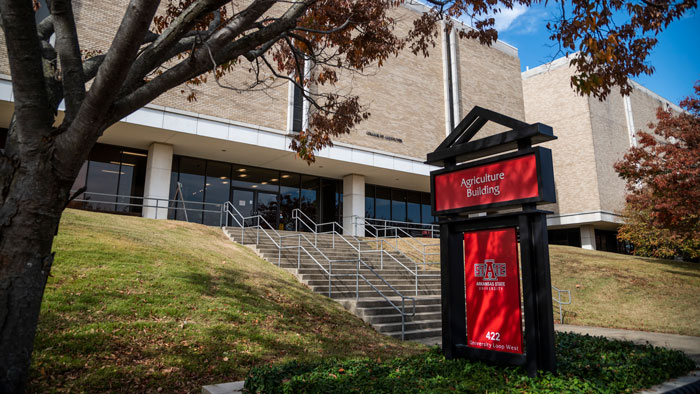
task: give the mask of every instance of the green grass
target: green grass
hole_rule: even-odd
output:
[[[629,329],[700,336],[700,264],[631,256],[612,253],[585,250],[580,248],[552,245],[550,251],[552,284],[559,288],[572,290],[573,305],[563,307],[566,312],[565,323],[569,324]]]
[[[528,378],[523,368],[492,366],[462,359],[446,360],[436,347],[432,351],[412,356],[381,361],[366,358],[340,361],[326,360],[319,362],[297,362],[254,368],[246,380],[246,388],[253,392],[278,393],[345,393],[349,392],[396,393],[513,393],[631,393],[684,374],[694,368],[694,363],[680,352],[623,342],[568,333],[557,333],[557,350],[558,374],[542,373],[537,378]]]
[[[251,367],[288,360],[316,360],[328,357],[391,357],[414,354],[423,351],[418,345],[403,343],[379,334],[331,300],[314,294],[291,275],[260,259],[250,250],[230,242],[219,229],[179,222],[153,220],[68,210],[64,214],[54,246],[56,258],[44,297],[36,339],[30,381],[30,392],[157,392],[198,392],[202,385],[243,379]]]
[[[700,336],[700,264],[587,250],[581,248],[555,245],[549,245],[552,284],[558,288],[571,290],[574,304],[563,307],[565,313],[564,322],[568,324],[628,329]],[[399,248],[415,259],[418,255],[415,249],[406,245],[412,240],[403,240],[398,243]],[[428,252],[439,252],[439,245],[427,248]],[[557,305],[555,304],[555,315],[557,323],[559,318]],[[434,240],[420,240],[426,243],[437,242]],[[415,247],[422,248],[418,243],[413,243]],[[387,240],[393,245],[396,240]]]

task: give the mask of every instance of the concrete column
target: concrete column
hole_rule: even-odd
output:
[[[148,153],[144,193],[144,205],[148,205],[152,207],[144,207],[142,216],[148,218],[163,219],[167,219],[168,213],[168,205],[167,201],[169,197],[171,175],[173,156],[173,146],[171,145],[153,142],[149,147]],[[161,201],[154,199],[162,199]],[[156,204],[159,208],[155,208]]]
[[[582,248],[592,250],[596,250],[596,244],[594,227],[591,225],[585,225],[580,227],[580,232],[581,242]]]
[[[350,174],[343,177],[343,221],[344,235],[351,235],[364,236],[364,223],[361,219],[365,218],[365,176],[356,174]]]

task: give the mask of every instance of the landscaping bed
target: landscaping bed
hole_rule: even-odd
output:
[[[446,392],[503,393],[512,392],[577,393],[631,393],[686,374],[694,368],[694,362],[681,352],[656,347],[635,345],[631,343],[569,333],[556,333],[558,374],[542,373],[537,378],[529,378],[523,368],[488,365],[484,363],[464,360],[446,360],[436,347],[427,352],[407,357],[387,359],[374,359],[328,360],[313,362],[294,362],[256,367],[248,375],[245,386],[250,392],[279,393],[305,392],[310,393],[347,392],[377,393]]]

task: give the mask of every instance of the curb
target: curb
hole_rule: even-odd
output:
[[[639,394],[657,394],[673,392],[674,393],[696,393],[700,392],[700,388],[697,384],[700,380],[700,370],[690,371],[688,375],[674,379],[639,392]]]

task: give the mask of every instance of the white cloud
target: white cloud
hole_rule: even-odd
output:
[[[520,4],[515,4],[512,9],[503,8],[502,11],[492,16],[495,18],[495,24],[494,26],[497,31],[502,32],[506,31],[516,20],[518,18],[523,15],[528,11],[528,7],[524,5]]]

